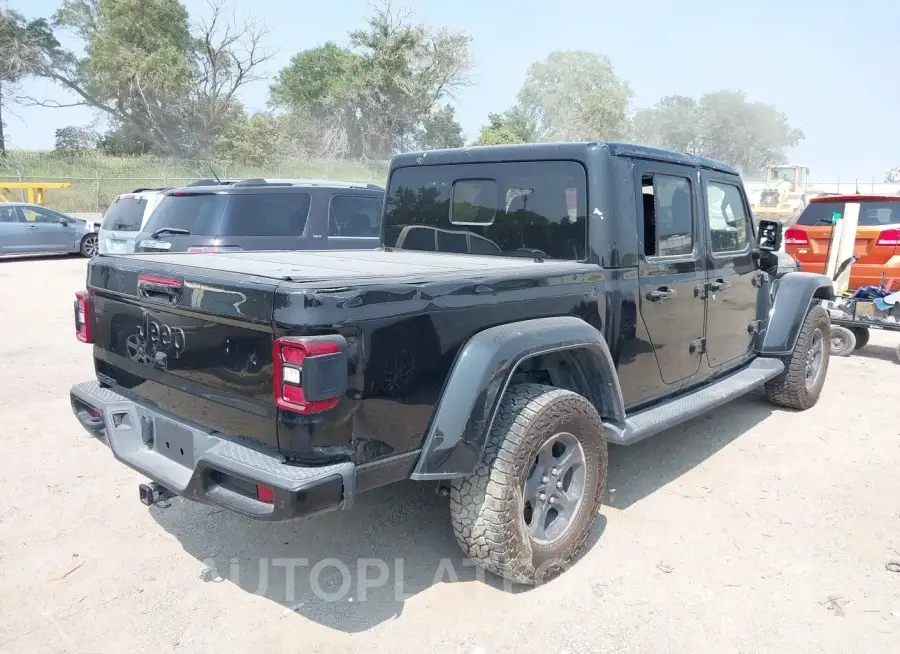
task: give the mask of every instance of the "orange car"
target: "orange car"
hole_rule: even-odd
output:
[[[854,252],[858,258],[852,266],[849,287],[852,290],[869,285],[889,284],[893,279],[895,285],[900,283],[900,196],[852,195],[841,196],[837,195],[813,198],[793,225],[784,232],[785,251],[796,259],[802,271],[821,273],[825,271],[833,222],[844,215],[845,203],[860,203],[860,209]]]

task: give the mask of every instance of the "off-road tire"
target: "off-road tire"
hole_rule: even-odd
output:
[[[860,327],[854,327],[852,331],[856,339],[854,350],[858,350],[866,346],[870,339],[870,331],[868,328]]]
[[[86,258],[92,258],[98,251],[98,234],[88,234],[82,238],[80,246],[80,255]],[[93,244],[93,248],[91,247],[91,243]]]
[[[858,340],[855,331],[843,326],[837,325],[832,325],[829,338],[830,352],[833,356],[849,357],[858,347]]]
[[[502,400],[481,463],[472,476],[452,481],[450,492],[451,519],[457,541],[465,554],[477,564],[498,575],[518,583],[531,585],[551,580],[567,569],[579,552],[595,524],[606,484],[607,472],[607,446],[600,417],[592,404],[580,394],[550,386],[530,383],[509,387]],[[565,431],[575,436],[583,450],[586,475],[582,502],[569,526],[557,541],[545,544],[534,541],[525,529],[523,487],[539,449],[550,437]]]
[[[767,399],[775,405],[796,410],[807,410],[817,403],[826,378],[830,356],[829,340],[832,326],[828,312],[820,306],[815,305],[808,312],[801,327],[793,352],[784,358],[785,369],[782,373],[765,384],[765,392]],[[820,368],[817,380],[809,389],[806,385],[806,358],[814,333],[818,330],[822,339],[822,348]]]

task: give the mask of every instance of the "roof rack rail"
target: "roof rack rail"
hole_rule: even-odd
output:
[[[237,184],[239,182],[245,180],[221,180],[208,178],[204,178],[189,183],[184,187],[212,186],[231,185]]]
[[[147,188],[139,188],[135,189],[130,193],[137,193],[155,191],[165,191],[172,187],[165,187],[151,188]]]

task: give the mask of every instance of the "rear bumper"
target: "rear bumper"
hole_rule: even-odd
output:
[[[313,467],[288,465],[277,451],[252,442],[223,437],[201,429],[146,404],[134,401],[92,381],[74,385],[69,393],[72,409],[81,424],[90,434],[106,443],[116,458],[175,494],[190,500],[222,507],[251,518],[272,521],[285,520],[352,506],[355,493],[356,469],[352,462]],[[273,501],[264,501],[258,498],[257,485],[271,489]]]

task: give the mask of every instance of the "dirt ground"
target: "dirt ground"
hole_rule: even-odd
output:
[[[874,333],[870,345],[849,359],[834,359],[819,406],[803,414],[772,410],[758,395],[740,400],[721,411],[627,449],[611,451],[609,494],[589,549],[573,568],[554,582],[530,590],[512,589],[464,564],[449,527],[447,502],[426,485],[405,484],[363,496],[353,511],[289,524],[261,524],[176,499],[169,508],[147,509],[139,503],[136,485],[145,480],[114,460],[106,446],[89,438],[73,418],[68,402],[69,385],[92,377],[91,351],[73,335],[72,294],[84,285],[86,262],[80,259],[0,260],[0,394],[2,422],[0,462],[0,651],[9,652],[476,652],[793,652],[896,652],[900,647],[900,573],[885,570],[886,561],[900,558],[900,433],[892,399],[900,397],[900,366],[894,352],[900,335]]]

